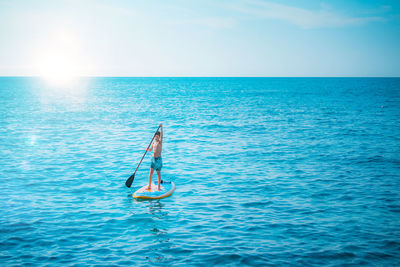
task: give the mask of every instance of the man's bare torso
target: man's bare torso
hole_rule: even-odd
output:
[[[153,153],[153,157],[161,157],[162,147],[162,142],[160,141],[154,141],[153,146],[152,144]]]

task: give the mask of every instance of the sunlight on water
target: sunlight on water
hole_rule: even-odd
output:
[[[40,75],[45,81],[51,85],[60,86],[69,86],[73,84],[77,78],[77,63],[69,54],[62,51],[58,51],[52,48],[53,51],[49,52],[44,56],[42,56],[41,61],[38,68]]]
[[[37,143],[37,139],[39,138],[35,135],[32,135],[28,137],[27,140],[26,144],[31,146],[35,146]]]
[[[47,74],[43,75],[42,78],[50,85],[60,86],[63,87],[73,85],[76,81],[77,77],[69,72],[68,70],[62,69],[63,70],[47,71]]]
[[[76,77],[69,80],[64,84],[56,84],[49,81],[45,79],[41,81],[40,88],[40,100],[43,105],[51,105],[56,104],[65,105],[71,108],[75,108],[81,106],[86,103],[87,97],[87,90],[90,82],[88,78],[80,78]]]

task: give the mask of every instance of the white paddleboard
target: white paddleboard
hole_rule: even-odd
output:
[[[172,182],[163,181],[161,184],[160,191],[157,191],[157,182],[151,185],[151,190],[147,189],[148,185],[146,185],[137,190],[133,195],[134,198],[143,199],[159,199],[164,198],[169,196],[174,192],[175,188],[175,184]]]

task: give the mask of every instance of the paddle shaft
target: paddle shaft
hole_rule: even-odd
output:
[[[133,175],[135,175],[135,174],[144,158],[152,142],[153,141],[156,134],[160,127],[161,126],[159,126],[156,131],[146,150],[139,163]]]

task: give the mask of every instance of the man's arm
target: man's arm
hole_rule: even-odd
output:
[[[147,148],[147,151],[150,151],[150,153],[153,149],[153,143],[148,150]]]
[[[160,126],[160,140],[162,144],[163,138],[163,128],[161,123]]]

